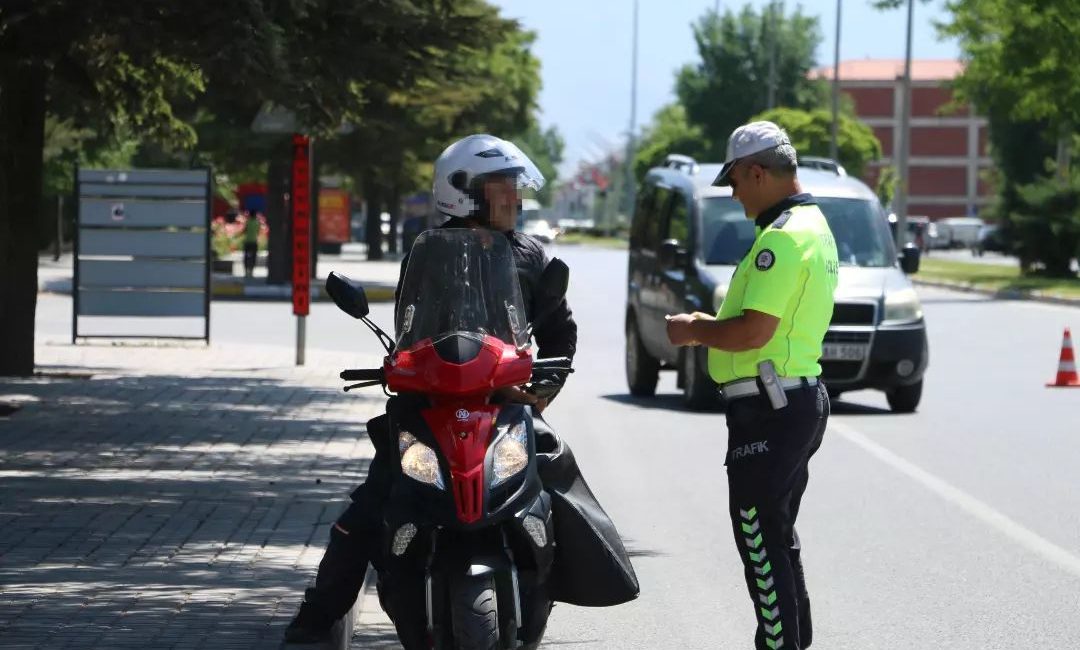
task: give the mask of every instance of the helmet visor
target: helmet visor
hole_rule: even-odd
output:
[[[500,147],[507,163],[506,167],[495,172],[496,174],[515,177],[518,190],[529,189],[538,191],[544,187],[545,179],[543,175],[527,155],[513,143],[506,141]]]

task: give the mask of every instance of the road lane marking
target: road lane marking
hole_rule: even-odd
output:
[[[1028,550],[1061,567],[1075,576],[1080,577],[1080,557],[1053,543],[971,495],[919,467],[877,443],[848,425],[833,420],[828,423],[830,429],[884,463],[913,479],[939,496],[995,529]]]

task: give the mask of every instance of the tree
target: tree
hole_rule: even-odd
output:
[[[679,102],[685,107],[688,124],[700,126],[702,133],[712,146],[708,157],[713,160],[723,160],[727,140],[733,130],[748,121],[750,117],[768,109],[770,59],[775,51],[774,70],[775,105],[802,108],[824,107],[827,88],[807,75],[815,63],[814,54],[821,40],[817,17],[803,15],[801,8],[789,15],[782,4],[772,4],[759,14],[749,4],[737,15],[728,10],[722,17],[710,10],[692,27],[700,59],[699,63],[684,66],[677,75],[676,92]]]
[[[0,376],[33,372],[37,249],[35,240],[42,192],[44,128],[47,113],[104,135],[123,127],[141,139],[156,141],[168,150],[189,150],[196,141],[196,130],[175,109],[196,106],[210,88],[256,105],[268,100],[291,109],[315,134],[329,134],[345,121],[363,128],[369,98],[403,92],[448,74],[446,64],[462,47],[477,50],[511,24],[498,18],[497,11],[480,0],[397,0],[393,2],[332,2],[328,0],[262,0],[155,2],[136,0],[6,0],[0,8],[0,315]]]
[[[1037,271],[1055,277],[1074,277],[1071,267],[1071,260],[1080,254],[1080,174],[1072,172],[1064,184],[1059,178],[1048,177],[1017,187],[1018,199],[1016,207],[1010,215],[1008,232],[1013,242],[1013,248],[1019,257],[1022,267],[1029,271],[1035,270],[1035,262],[1039,262]]]
[[[546,182],[544,188],[538,193],[536,198],[541,204],[546,206],[550,205],[553,189],[558,177],[558,165],[562,162],[565,143],[557,128],[553,126],[543,130],[536,124],[532,124],[523,134],[510,139],[522,149],[524,153],[530,157],[544,176]]]
[[[635,176],[640,182],[649,169],[661,164],[668,154],[682,154],[699,159],[723,159],[714,157],[714,149],[711,142],[704,135],[700,126],[690,124],[687,119],[687,112],[684,106],[678,103],[672,103],[663,107],[654,115],[651,123],[643,132],[640,138],[633,164]]]
[[[380,259],[382,241],[379,214],[384,208],[391,216],[391,225],[395,225],[399,199],[404,192],[429,187],[431,182],[431,163],[445,147],[453,141],[471,133],[488,132],[504,137],[526,132],[535,126],[535,109],[540,87],[539,62],[530,51],[536,36],[512,21],[500,21],[497,28],[468,47],[461,47],[445,56],[439,75],[421,80],[408,89],[371,96],[365,108],[365,121],[355,132],[324,149],[324,154],[345,173],[356,178],[368,202],[368,247],[370,259]]]
[[[773,122],[786,130],[798,155],[828,157],[830,148],[832,116],[829,111],[822,109],[810,111],[785,108],[777,108],[754,116],[751,120],[764,120]],[[880,158],[882,154],[881,145],[870,127],[848,115],[840,114],[837,132],[837,145],[839,161],[852,176],[861,177],[869,163]]]
[[[999,172],[997,216],[1003,221],[1005,238],[1013,243],[1026,268],[1041,261],[1048,272],[1067,273],[1056,261],[1056,245],[1050,245],[1045,236],[1057,230],[1057,215],[1031,209],[1036,205],[1067,205],[1072,179],[1070,162],[1074,133],[1080,119],[1080,43],[1075,36],[1075,26],[1080,18],[1080,6],[1069,0],[1047,0],[1036,5],[1007,3],[1003,0],[952,0],[946,4],[952,19],[940,27],[943,35],[958,39],[966,69],[955,83],[958,101],[973,104],[989,116],[991,147]],[[1060,186],[1059,192],[1051,192],[1038,180],[1047,170],[1047,160],[1053,153],[1056,140],[1058,160],[1052,166]],[[1034,227],[1032,220],[1045,220],[1043,227]]]
[[[875,188],[875,193],[883,206],[890,208],[894,197],[899,176],[895,167],[891,166],[886,166],[881,169]]]

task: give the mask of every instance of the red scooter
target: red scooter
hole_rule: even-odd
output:
[[[512,253],[505,237],[483,230],[445,229],[423,232],[414,243],[396,306],[396,343],[369,320],[365,292],[337,273],[331,273],[325,288],[341,309],[368,325],[388,350],[382,368],[343,371],[342,379],[360,382],[345,389],[380,385],[391,395],[387,408],[391,431],[398,442],[400,465],[385,511],[385,541],[376,563],[380,601],[393,621],[405,649],[487,650],[538,647],[553,603],[549,585],[555,553],[551,495],[544,488],[539,477],[537,428],[548,430],[527,406],[497,400],[498,389],[525,385],[542,396],[556,391],[571,370],[569,359],[532,359],[529,343],[531,330],[526,318]],[[540,288],[561,297],[566,290],[569,270],[555,259],[544,273]]]

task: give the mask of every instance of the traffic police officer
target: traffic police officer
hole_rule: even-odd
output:
[[[675,345],[707,345],[710,372],[727,399],[729,512],[758,624],[755,642],[757,649],[808,648],[812,637],[809,601],[800,556],[800,542],[794,526],[808,478],[808,462],[821,443],[830,409],[826,390],[819,378],[822,342],[831,318],[838,271],[837,247],[823,213],[798,182],[796,153],[784,131],[771,122],[754,122],[736,129],[728,142],[727,159],[713,185],[731,186],[733,194],[756,224],[756,239],[750,251],[737,267],[717,317],[699,313],[668,316],[668,336]]]

